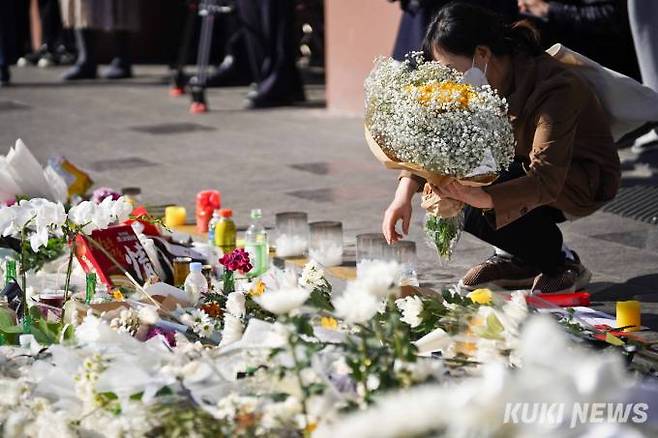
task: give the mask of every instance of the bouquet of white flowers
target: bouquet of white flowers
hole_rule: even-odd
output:
[[[431,188],[443,186],[455,180],[464,185],[479,186],[491,184],[500,170],[506,168],[513,159],[515,142],[511,125],[507,115],[507,103],[489,86],[476,87],[464,82],[462,74],[437,62],[427,61],[418,53],[413,53],[402,63],[389,58],[379,58],[365,82],[366,100],[366,138],[373,154],[389,168],[408,170],[426,180],[422,205],[427,211],[425,231],[442,258],[449,258],[454,244],[459,236],[463,221],[461,213],[463,204],[458,201],[440,198]]]

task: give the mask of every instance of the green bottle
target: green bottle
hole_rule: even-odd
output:
[[[251,214],[252,222],[245,234],[245,250],[249,253],[251,262],[253,266],[252,270],[249,274],[250,277],[258,276],[266,272],[269,267],[269,246],[267,233],[261,222],[262,218],[262,211],[259,209],[252,209]]]
[[[96,290],[97,278],[95,273],[88,273],[86,276],[86,288],[85,303],[90,305],[95,295]]]
[[[11,282],[16,280],[16,261],[13,259],[8,259],[6,260],[5,269],[5,274],[4,276],[5,286]]]

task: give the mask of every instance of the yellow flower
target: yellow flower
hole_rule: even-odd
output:
[[[112,291],[112,296],[115,301],[124,301],[124,296],[122,292],[118,289],[116,289]]]
[[[476,289],[468,294],[467,297],[471,299],[475,303],[485,305],[491,304],[493,295],[491,289]]]
[[[311,422],[305,427],[304,431],[305,435],[309,434],[309,435],[313,433],[317,428],[317,423],[313,422]]]
[[[266,288],[265,284],[263,281],[259,280],[256,284],[249,292],[250,295],[255,297],[256,296],[260,296],[265,292],[265,288]]]
[[[458,104],[461,109],[468,107],[470,100],[477,96],[471,85],[454,82],[446,81],[445,82],[433,83],[417,86],[406,86],[406,92],[418,91],[418,101],[423,105],[428,105],[433,102],[441,103],[445,104],[454,103]]]
[[[321,326],[326,329],[332,330],[336,330],[338,326],[338,324],[337,320],[331,317],[322,317],[320,321]]]

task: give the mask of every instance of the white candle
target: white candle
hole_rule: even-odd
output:
[[[327,267],[342,265],[343,253],[343,246],[328,241],[326,242],[318,242],[314,247],[310,248],[309,253],[310,258]]]
[[[286,257],[303,256],[308,246],[308,241],[304,237],[297,235],[291,235],[283,234],[278,237],[275,242],[276,250],[276,257]]]

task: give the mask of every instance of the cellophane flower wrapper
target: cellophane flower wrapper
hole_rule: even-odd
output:
[[[437,216],[431,213],[426,213],[424,226],[425,236],[427,244],[436,250],[441,262],[446,263],[450,260],[455,246],[459,240],[464,229],[465,215],[462,209],[456,216],[448,217]]]

